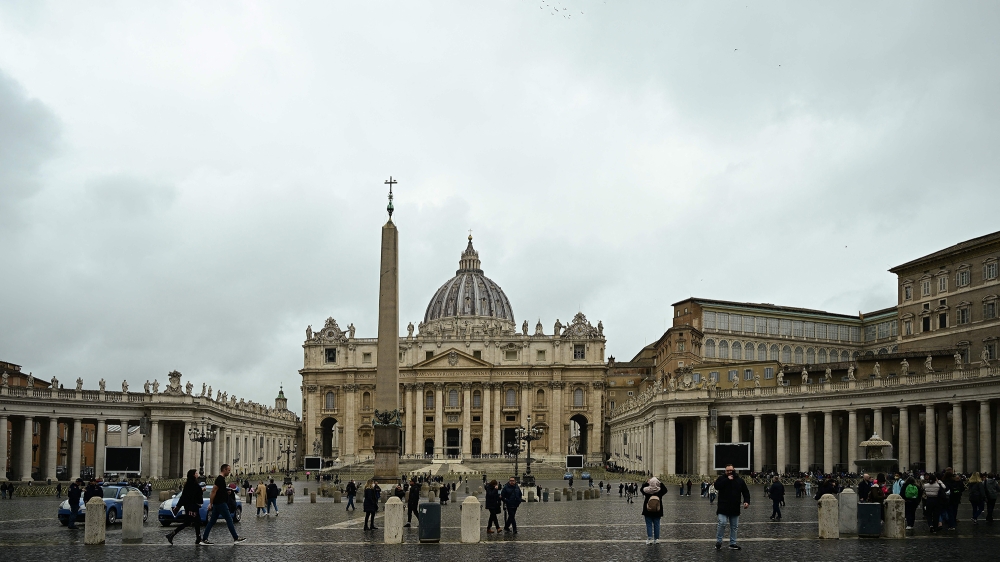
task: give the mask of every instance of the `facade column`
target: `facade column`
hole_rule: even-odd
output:
[[[71,456],[70,465],[67,469],[71,480],[75,480],[80,477],[80,469],[82,449],[82,420],[76,417],[73,421],[73,427],[71,441]]]
[[[856,472],[857,468],[855,464],[857,458],[859,442],[858,438],[857,415],[857,411],[853,409],[848,411],[848,433],[847,456],[847,473]]]
[[[952,403],[952,466],[957,474],[964,472],[964,451],[963,444],[964,439],[963,426],[963,410],[961,402]]]
[[[877,432],[881,438],[885,439],[883,428],[883,423],[882,408],[873,408],[873,433]],[[870,436],[865,434],[863,437],[867,440]]]
[[[965,454],[964,457],[964,466],[969,468],[970,472],[976,471],[976,467],[980,466],[978,457],[980,441],[977,437],[977,417],[974,411],[963,409],[963,422],[965,429],[965,435],[962,443]]]
[[[809,417],[807,412],[801,412],[800,417],[799,448],[799,472],[808,472],[811,458],[811,451],[809,451]]]
[[[824,425],[823,429],[824,439],[824,454],[824,474],[832,474],[834,461],[833,458],[833,411],[826,411],[824,414]]]
[[[24,425],[22,433],[21,462],[21,472],[20,476],[22,481],[28,481],[32,480],[31,472],[32,462],[32,440],[33,418],[29,417],[25,417]]]
[[[482,385],[481,419],[482,423],[481,450],[481,455],[486,455],[492,452],[491,448],[492,440],[490,426],[491,428],[491,399],[490,386],[487,382]],[[551,425],[552,416],[550,413],[549,419]]]
[[[180,474],[185,476],[188,469],[197,467],[197,461],[193,461],[192,446],[189,436],[189,431],[192,426],[192,422],[186,420],[183,424],[183,431],[181,437],[182,442],[181,449],[182,450],[180,466]],[[256,460],[256,456],[255,451],[251,451],[247,456],[252,458],[247,458],[245,466],[252,467]]]
[[[472,384],[468,382],[462,383],[463,395],[463,413],[462,446],[462,454],[464,458],[471,458],[471,408],[472,410],[471,388]]]
[[[550,454],[556,455],[557,458],[569,451],[562,445],[563,429],[563,412],[562,403],[564,382],[559,381],[553,381],[550,385],[552,392],[552,410],[550,418]]]
[[[787,459],[786,442],[786,435],[785,418],[784,414],[779,413],[776,417],[776,473],[783,474],[786,472]]]
[[[120,441],[119,445],[122,447],[128,447],[128,438],[129,420],[125,419],[120,420],[120,425],[121,429],[120,434]]]
[[[939,421],[936,425],[937,431],[937,467],[942,470],[950,465],[950,451],[948,427],[946,410],[941,410]]]
[[[666,447],[665,438],[665,427],[666,421],[663,419],[654,419],[652,431],[652,445],[650,452],[652,463],[652,473],[657,476],[665,474],[665,452]]]
[[[753,417],[753,470],[756,472],[762,472],[762,468],[764,455],[764,444],[762,422],[761,414],[754,414]]]
[[[425,398],[424,389],[425,388],[423,383],[414,384],[415,413],[412,439],[414,454],[424,455],[424,439],[423,434],[425,418],[424,413]]]
[[[502,383],[492,383],[493,390],[492,394],[493,402],[493,427],[492,431],[493,443],[493,454],[502,454],[504,451],[502,442],[501,417],[502,410],[501,403],[503,392]],[[559,432],[558,426],[554,431]]]
[[[355,444],[358,430],[357,419],[357,394],[358,386],[355,384],[348,384],[344,386],[346,400],[347,416],[347,422],[343,429],[344,435],[344,451],[342,454],[347,462],[353,462],[357,458],[356,453],[357,449]]]
[[[0,417],[0,481],[7,481],[8,453],[8,418],[5,414]]]
[[[95,424],[95,475],[99,476],[104,474],[106,437],[106,420],[98,418]],[[152,451],[156,453],[155,446]]]
[[[159,424],[157,420],[150,419],[150,465],[149,470],[150,478],[160,478],[160,468],[162,464],[162,448],[159,431]],[[103,438],[101,436],[104,429],[104,421],[99,419],[97,423],[98,431],[98,443],[103,443]],[[224,438],[222,432],[220,432],[219,438]]]
[[[910,462],[909,424],[909,418],[907,406],[900,406],[899,415],[899,449],[897,457],[899,466],[901,471],[905,471],[909,468]]]
[[[676,433],[675,418],[668,415],[666,423],[666,458],[667,466],[664,474],[675,474],[676,468]]]
[[[49,427],[46,451],[46,465],[45,478],[53,481],[57,481],[56,469],[57,461],[58,426],[60,421],[55,417],[49,417]]]
[[[703,475],[708,474],[708,423],[708,419],[707,415],[700,415],[698,425],[698,441],[697,445],[698,449],[698,474]]]
[[[414,445],[415,413],[413,399],[413,385],[408,383],[404,384],[405,392],[405,397],[404,408],[406,421],[405,428],[404,454],[409,455],[414,454]]]
[[[979,452],[979,469],[981,473],[993,473],[992,429],[989,401],[984,400],[979,402],[979,437],[980,441]]]
[[[935,440],[936,434],[936,425],[934,404],[925,406],[925,436],[924,457],[925,471],[929,473],[936,472],[937,468],[936,458],[937,448]]]
[[[443,440],[443,383],[434,383],[435,393],[435,408],[434,425],[435,429],[434,444],[434,453],[436,458],[442,458],[445,451]]]

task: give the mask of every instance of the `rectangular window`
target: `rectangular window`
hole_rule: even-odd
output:
[[[890,327],[889,322],[880,322],[878,325],[878,338],[881,339],[889,337]]]
[[[574,352],[574,360],[581,360],[585,359],[585,344],[575,344],[573,354]]]
[[[962,287],[966,286],[970,284],[970,271],[966,269],[958,272],[956,278],[956,282],[957,286]]]
[[[767,334],[767,319],[764,317],[755,317],[756,329],[756,333],[761,334]]]
[[[399,352],[399,356],[398,358],[400,363],[403,363],[405,359],[405,352],[401,352],[403,351]]]
[[[809,338],[815,338],[815,324],[812,322],[803,322],[803,333],[804,337]]]
[[[728,377],[730,381],[735,381],[738,377],[738,371],[736,370],[729,370],[728,373]]]
[[[633,396],[634,394],[634,392],[632,391],[628,391],[628,396]]]
[[[627,385],[632,386],[630,385],[634,385],[634,380],[630,379],[628,380],[627,381]]]
[[[482,407],[482,398],[481,394],[477,393],[473,393],[473,408],[477,408],[477,409]]]
[[[870,325],[865,327],[865,341],[872,341],[876,340],[876,325]]]
[[[860,327],[856,326],[851,327],[847,326],[840,326],[840,339],[843,341],[847,341],[860,342]]]
[[[742,331],[742,316],[740,315],[732,314],[730,320],[730,330],[734,332],[738,332]]]
[[[912,286],[909,285],[905,285],[903,289],[904,296],[904,300],[912,300]]]
[[[703,327],[706,329],[716,329],[716,313],[706,311],[703,315]]]
[[[921,290],[922,296],[930,296],[931,292],[931,284],[930,280],[925,280],[921,282]]]
[[[472,354],[475,359],[482,359],[482,351],[480,350],[474,350]]]
[[[481,416],[473,416],[472,419],[473,422],[481,422]]]
[[[517,350],[505,350],[504,355],[504,359],[508,361],[516,361],[518,357]]]
[[[768,325],[767,333],[771,335],[777,335],[779,332],[779,320],[775,318],[767,318],[767,327]]]
[[[702,379],[701,378],[701,373],[693,373],[693,381],[696,383],[700,383]]]
[[[946,292],[948,288],[948,278],[944,276],[938,277],[938,293]]]
[[[927,316],[922,318],[922,332],[929,332],[931,329],[931,320],[929,316]]]
[[[710,380],[714,382],[718,382],[719,380],[719,372],[710,372],[709,375]]]
[[[772,379],[774,376],[774,368],[772,367],[766,367],[764,370],[764,378],[767,379]]]
[[[434,407],[434,396],[433,392],[429,392],[426,394],[425,401],[425,408],[429,409],[433,409]]]
[[[998,274],[998,265],[995,261],[984,264],[984,279],[996,279]]]
[[[434,417],[432,416],[426,416],[425,418],[425,422],[432,422],[434,421]]]
[[[516,416],[514,415],[507,415],[505,418],[507,422],[512,422],[516,421]]]
[[[988,342],[984,345],[987,352],[987,359],[991,361],[997,359],[997,342]]]
[[[792,336],[799,338],[803,337],[803,321],[792,321]]]
[[[729,330],[729,315],[724,313],[717,314],[718,328],[720,330]]]
[[[940,329],[947,328],[947,315],[946,313],[943,313],[939,314],[939,323],[938,328]]]
[[[904,335],[912,335],[912,322],[909,320],[905,320],[904,323]]]
[[[791,320],[780,320],[780,336],[791,336]]]
[[[991,319],[996,318],[996,312],[997,306],[995,301],[994,301],[984,303],[984,319]]]
[[[427,360],[431,359],[434,355],[434,351],[426,351],[425,354],[425,360]]]
[[[745,369],[744,372],[744,380],[753,380],[753,371],[750,369]]]
[[[816,324],[816,338],[824,340],[827,339],[827,324],[821,323]]]
[[[612,411],[615,407],[615,401],[611,400],[613,401],[610,401],[610,408]]]
[[[536,353],[536,360],[541,362],[546,360],[546,354],[545,350],[537,350]]]
[[[337,348],[325,348],[325,363],[336,363],[337,359]]]
[[[968,324],[970,321],[970,310],[968,307],[964,307],[957,310],[957,323],[961,325],[962,324]]]
[[[370,352],[363,352],[362,355],[362,363],[372,363],[372,353]]]

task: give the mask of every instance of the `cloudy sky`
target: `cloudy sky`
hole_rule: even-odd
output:
[[[297,409],[304,329],[332,316],[365,337],[376,336],[379,232],[385,220],[385,178],[398,178],[395,221],[400,231],[401,323],[421,320],[430,295],[453,274],[471,227],[486,273],[506,290],[517,319],[551,326],[580,310],[605,324],[609,354],[628,359],[663,332],[674,302],[690,296],[783,304],[852,314],[895,304],[895,283],[887,268],[968,238],[995,231],[1000,139],[1000,4],[993,2],[640,2],[565,0],[486,2],[0,2],[0,261],[0,357],[45,378],[129,380],[133,387],[175,369],[239,396],[270,403],[282,381]]]

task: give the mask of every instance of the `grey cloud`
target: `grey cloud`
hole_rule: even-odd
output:
[[[0,69],[0,207],[10,209],[13,204],[37,193],[42,187],[40,175],[41,167],[56,154],[60,136],[60,125],[56,117],[41,101],[29,97],[20,84]]]

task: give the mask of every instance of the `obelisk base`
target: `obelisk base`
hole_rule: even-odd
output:
[[[373,447],[375,455],[374,464],[374,479],[381,484],[393,484],[398,483],[400,478],[399,465],[399,428],[392,426],[375,426],[375,430]]]

